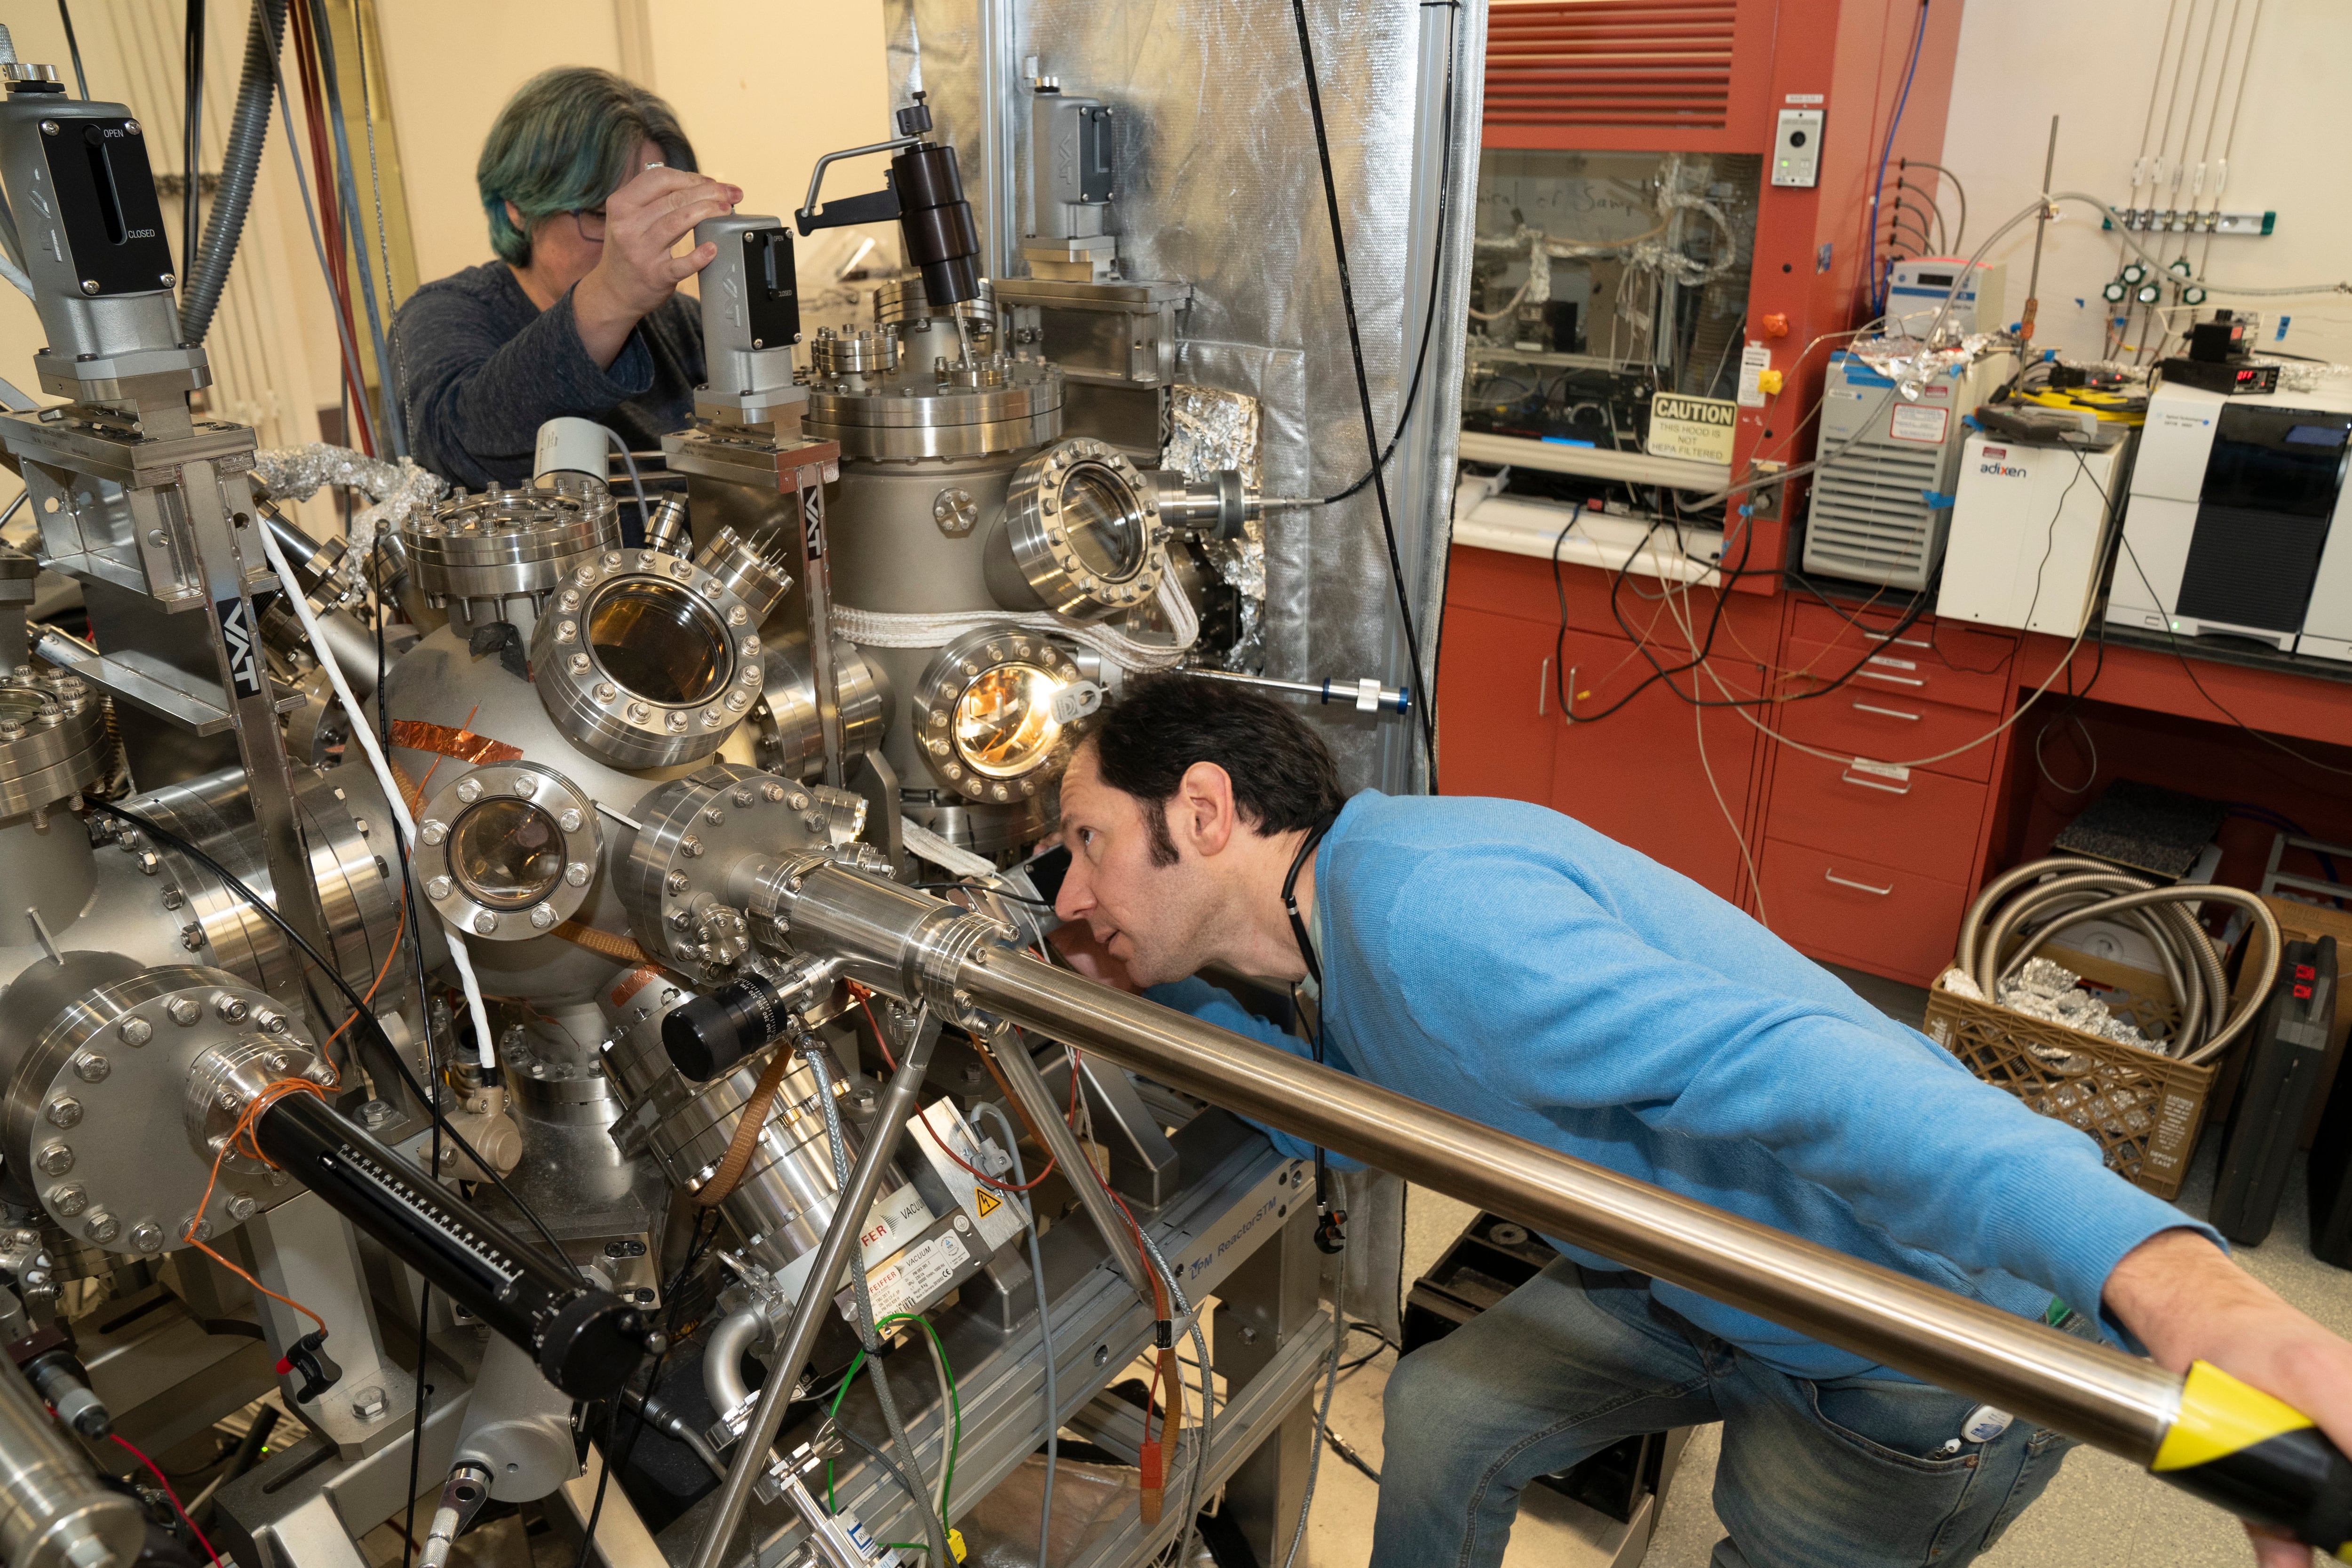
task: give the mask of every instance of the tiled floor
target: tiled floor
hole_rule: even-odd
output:
[[[2079,1448],[2070,1455],[2047,1493],[1979,1563],[1984,1568],[2242,1568],[2252,1561],[2243,1534],[2232,1521],[2102,1452]],[[2292,1303],[2335,1331],[2352,1338],[2352,1276],[2320,1263],[2308,1252],[2304,1177],[2299,1162],[2270,1241],[2236,1254],[2246,1267]],[[1653,1568],[1705,1568],[1720,1531],[1710,1500],[1719,1427],[1694,1432],[1667,1499],[1648,1560]],[[1377,1489],[1370,1480],[1326,1454],[1308,1532],[1313,1568],[1357,1568],[1368,1561]],[[1340,1381],[1330,1423],[1377,1469],[1381,1463],[1381,1393],[1394,1356],[1386,1354]],[[1466,1224],[1473,1211],[1452,1199],[1416,1188],[1409,1207],[1405,1278],[1418,1278]],[[1532,1489],[1505,1562],[1516,1568],[1553,1568],[1584,1560],[1570,1550],[1549,1494]],[[1859,992],[1892,1015],[1916,1023],[1924,992],[1847,973]],[[2220,1141],[2209,1132],[2179,1203],[2189,1213],[2202,1215],[2210,1200]]]

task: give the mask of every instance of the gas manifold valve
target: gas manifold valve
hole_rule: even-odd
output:
[[[754,1483],[754,1490],[763,1503],[786,1499],[801,1516],[810,1533],[807,1549],[799,1563],[830,1568],[876,1568],[896,1562],[896,1555],[873,1539],[854,1512],[845,1508],[829,1513],[808,1489],[804,1479],[820,1463],[839,1456],[843,1442],[830,1419],[814,1439],[774,1459]]]

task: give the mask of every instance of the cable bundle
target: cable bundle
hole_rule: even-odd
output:
[[[2241,889],[2210,884],[2158,884],[2101,861],[2057,856],[2020,865],[1988,884],[1963,918],[1955,967],[1975,984],[1988,1001],[1997,998],[2001,979],[2017,973],[2060,931],[2090,921],[2116,918],[2138,929],[2153,944],[2181,1009],[2179,1025],[2158,1048],[2188,1065],[2199,1065],[2218,1056],[2244,1033],[2268,995],[2280,962],[2281,936],[2273,916],[2259,898]],[[2260,978],[2242,1004],[2232,1012],[2220,951],[2196,918],[2196,907],[2209,901],[2230,902],[2246,910],[2262,933]]]

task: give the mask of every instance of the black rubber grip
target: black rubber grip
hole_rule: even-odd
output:
[[[775,987],[756,975],[682,1002],[662,1018],[662,1038],[666,1052],[679,1073],[691,1081],[706,1082],[730,1070],[736,1064],[777,1038],[786,1027],[787,1016]]]
[[[638,1310],[521,1243],[502,1227],[312,1095],[281,1097],[258,1119],[255,1136],[262,1152],[452,1300],[530,1353],[557,1389],[576,1399],[599,1399],[616,1393],[641,1361],[649,1327]]]

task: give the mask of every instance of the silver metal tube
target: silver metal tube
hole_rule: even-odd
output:
[[[707,1394],[715,1411],[723,1416],[738,1409],[751,1394],[741,1369],[741,1358],[748,1348],[768,1326],[763,1313],[751,1307],[721,1318],[710,1330],[704,1352],[702,1368]]]
[[[971,951],[955,976],[955,986],[981,1006],[1233,1110],[1402,1175],[1624,1264],[2147,1465],[2179,1408],[2180,1380],[2164,1369],[1692,1201],[1213,1026],[1006,948]]]
[[[40,1399],[13,1363],[0,1357],[0,1556],[13,1568],[130,1568],[139,1559],[143,1541],[143,1516],[135,1500],[100,1486],[89,1461],[75,1451],[51,1421]]]
[[[1250,687],[1256,689],[1312,697],[1324,704],[1336,700],[1364,708],[1361,682],[1349,680],[1300,681],[1204,668],[1186,670],[1188,677]],[[1410,706],[1410,694],[1400,689],[1378,687],[1376,703],[1378,710],[1402,715]]]
[[[917,1110],[918,1094],[938,1035],[930,1033],[908,1045],[876,1117],[872,1139],[858,1162],[826,1233],[782,1339],[780,1356],[773,1363],[749,1430],[735,1453],[708,1528],[697,1547],[691,1568],[717,1568],[740,1520],[790,1403],[790,1394],[804,1371],[845,1267],[851,1264],[854,1244],[873,1205],[907,1121]]]
[[[1147,1302],[1154,1298],[1151,1278],[1122,1216],[1101,1181],[1093,1179],[1094,1170],[1076,1137],[1022,1043],[1002,1028],[991,1053],[1024,1112],[1060,1167],[1132,1287]],[[1069,1065],[1074,1078],[1080,1072],[1075,1058]]]

